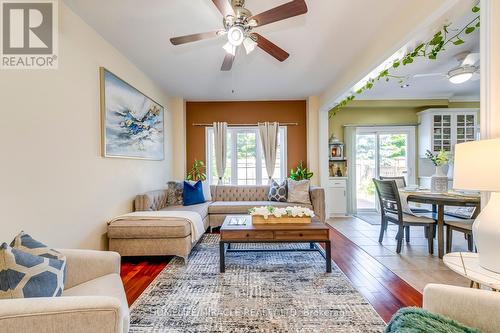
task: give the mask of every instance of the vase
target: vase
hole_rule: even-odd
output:
[[[431,178],[431,192],[434,193],[446,193],[448,190],[448,177],[446,173],[445,172],[445,167],[446,166],[442,165],[440,166],[436,166],[436,170],[434,175]]]
[[[500,193],[492,192],[489,202],[485,206],[475,220],[472,227],[474,242],[477,248],[479,255],[479,263],[481,267],[496,273],[500,273],[500,259],[498,255],[500,248],[500,219],[498,218],[499,214],[500,200]]]

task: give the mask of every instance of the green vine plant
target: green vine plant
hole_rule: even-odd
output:
[[[475,31],[480,28],[480,7],[477,5],[472,8],[472,12],[477,15],[461,29],[451,30],[449,28],[451,24],[444,25],[428,42],[418,44],[412,51],[407,53],[402,57],[393,61],[389,68],[383,70],[376,76],[367,80],[365,84],[356,91],[352,92],[329,111],[329,118],[333,117],[343,108],[356,98],[356,95],[359,95],[368,90],[371,90],[377,82],[384,80],[388,82],[394,78],[401,84],[405,83],[409,76],[400,76],[391,74],[391,71],[396,69],[401,66],[406,66],[411,64],[418,58],[427,58],[431,60],[436,60],[439,54],[445,50],[450,46],[457,46],[465,43],[466,36],[471,34]]]

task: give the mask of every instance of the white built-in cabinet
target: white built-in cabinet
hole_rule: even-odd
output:
[[[455,144],[460,143],[477,140],[479,132],[479,109],[473,108],[433,108],[418,113],[419,121],[419,157],[424,157],[427,150],[436,153],[442,150],[449,152],[453,155]]]
[[[328,210],[327,215],[329,217],[347,215],[347,185],[345,177],[331,177],[328,182],[327,191],[327,197],[329,201],[327,206]]]

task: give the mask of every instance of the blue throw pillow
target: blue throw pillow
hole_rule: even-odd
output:
[[[11,247],[4,243],[0,247],[0,299],[26,298],[37,297],[50,297],[61,296],[64,289],[65,267],[66,263],[65,260],[54,259],[30,254]]]
[[[33,255],[36,255],[52,259],[66,260],[64,255],[57,251],[48,247],[48,246],[41,242],[34,239],[32,236],[21,231],[13,240],[10,245],[11,247]]]
[[[186,206],[198,204],[206,202],[205,201],[203,191],[202,183],[203,182],[199,181],[194,184],[193,185],[185,181],[184,180],[183,197],[183,205]]]

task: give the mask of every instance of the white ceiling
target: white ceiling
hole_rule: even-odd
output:
[[[299,99],[320,94],[339,76],[345,74],[355,59],[359,59],[369,44],[376,42],[377,34],[391,33],[392,19],[406,17],[426,17],[430,7],[435,6],[436,0],[414,0],[410,1],[392,0],[307,0],[309,11],[306,15],[293,18],[256,29],[261,34],[292,54],[288,60],[281,63],[259,49],[249,55],[238,54],[232,72],[221,72],[220,68],[224,55],[222,47],[224,43],[223,37],[174,47],[169,42],[170,37],[219,29],[222,25],[222,16],[210,0],[65,0],[65,3],[156,82],[170,95],[183,97],[187,100],[243,100],[266,99]],[[287,0],[247,0],[246,7],[256,14],[284,3]]]
[[[473,33],[464,37],[465,43],[459,46],[450,45],[446,50],[439,54],[438,59],[432,60],[425,58],[418,58],[413,64],[406,66],[401,66],[396,70],[391,70],[392,74],[408,77],[405,81],[410,87],[401,88],[401,84],[396,80],[392,80],[388,82],[382,81],[376,84],[372,90],[365,92],[356,99],[363,100],[373,100],[380,99],[384,100],[401,99],[442,99],[476,101],[480,99],[480,80],[470,80],[461,84],[453,84],[444,76],[437,76],[413,78],[414,74],[439,73],[445,73],[461,64],[457,60],[457,54],[468,52],[479,52],[479,30]],[[464,17],[459,19],[450,27],[451,31],[454,29],[461,28],[475,16],[469,13]]]

